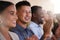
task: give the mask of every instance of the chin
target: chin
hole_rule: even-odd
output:
[[[24,22],[26,22],[26,23],[30,22],[30,20]]]
[[[16,27],[16,25],[12,25],[12,27]]]
[[[27,21],[24,23],[29,23],[31,21]]]

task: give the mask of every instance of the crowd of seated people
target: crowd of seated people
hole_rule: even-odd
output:
[[[44,10],[42,6],[34,5],[31,7],[31,4],[27,1],[20,1],[15,4],[11,2],[7,1],[0,1],[0,40],[60,40],[60,30],[59,32],[60,28],[60,20],[58,16],[57,16],[54,18],[53,12],[47,11],[45,9]]]

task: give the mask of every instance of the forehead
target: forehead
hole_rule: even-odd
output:
[[[16,9],[14,5],[11,5],[4,10],[6,11],[12,11],[16,12]]]
[[[6,16],[10,14],[11,12],[16,13],[16,9],[14,5],[11,5],[7,7],[2,13],[3,16]]]
[[[44,13],[43,9],[40,8],[36,10],[36,14],[44,14]]]
[[[18,9],[21,10],[31,10],[31,7],[29,6],[22,6]]]
[[[40,14],[44,11],[40,8],[37,8],[35,12],[38,14]]]

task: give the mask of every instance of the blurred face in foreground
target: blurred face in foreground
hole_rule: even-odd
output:
[[[16,15],[16,9],[14,5],[12,5],[8,6],[2,13],[1,16],[1,20],[3,23],[2,24],[7,27],[15,27],[16,25],[17,16]]]

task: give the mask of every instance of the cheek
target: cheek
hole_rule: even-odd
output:
[[[29,13],[30,16],[32,16],[32,13]]]
[[[10,20],[14,18],[13,17],[9,15],[5,17],[8,19],[6,20]]]
[[[9,25],[9,22],[8,17],[4,17],[3,20],[3,25],[7,25],[5,26]]]
[[[12,22],[13,18],[13,17],[9,15],[10,16],[6,16],[6,20],[7,24],[10,24]]]
[[[40,20],[40,17],[38,16],[36,16],[36,19]]]
[[[25,16],[26,15],[21,14],[17,17],[21,20],[23,20]]]
[[[38,15],[36,14],[32,16],[36,18],[34,19],[38,19]]]

